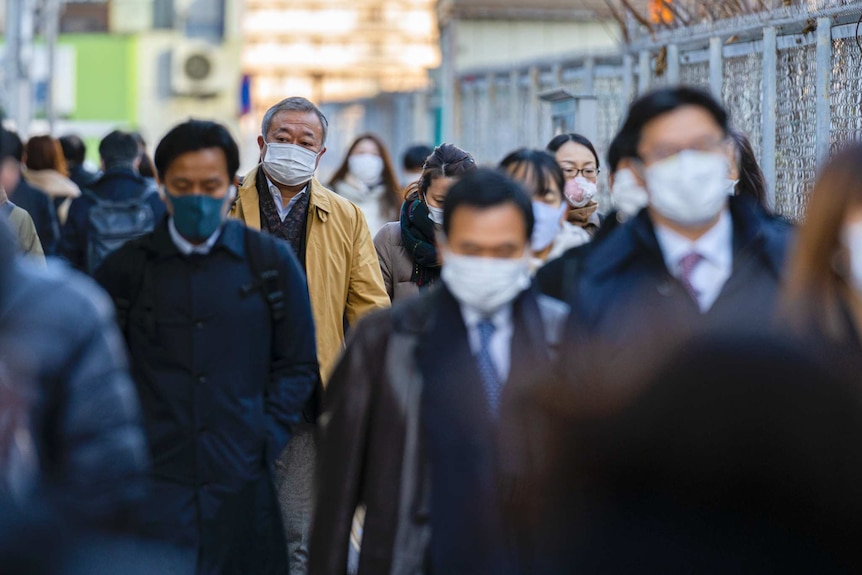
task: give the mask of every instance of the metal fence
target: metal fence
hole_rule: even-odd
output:
[[[350,113],[362,128],[379,132],[396,151],[414,141],[434,141],[439,101],[455,102],[450,140],[475,154],[480,163],[496,163],[507,152],[519,146],[543,147],[553,135],[550,106],[538,98],[543,91],[561,87],[578,94],[593,94],[597,99],[596,148],[605,151],[633,97],[655,87],[683,83],[707,88],[724,101],[735,127],[749,136],[768,181],[770,201],[777,212],[794,220],[802,219],[818,164],[847,142],[862,138],[862,41],[856,36],[862,16],[862,0],[809,0],[803,5],[727,21],[665,31],[651,36],[629,29],[630,44],[618,54],[564,57],[509,67],[466,71],[458,75],[454,97],[441,99],[433,94],[389,94],[358,103],[329,107],[336,126]]]

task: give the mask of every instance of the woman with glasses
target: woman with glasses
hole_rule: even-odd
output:
[[[596,200],[598,176],[600,172],[600,160],[593,144],[584,136],[574,133],[560,134],[552,139],[546,148],[555,158],[562,170],[566,181],[565,196],[569,206],[567,221],[583,229],[593,236],[600,226],[600,220],[597,213],[598,205]]]
[[[530,195],[533,207],[534,223],[531,241],[532,257],[532,272],[536,271],[546,263],[559,257],[569,249],[590,242],[590,236],[583,228],[572,225],[565,220],[569,206],[564,195],[565,181],[563,172],[553,156],[543,151],[522,148],[511,153],[502,160],[499,167],[517,181],[521,183]]]

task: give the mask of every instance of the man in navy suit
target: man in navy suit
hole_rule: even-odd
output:
[[[440,247],[443,255],[442,286],[369,317],[358,325],[328,387],[324,414],[317,503],[311,547],[310,574],[317,575],[345,573],[348,547],[355,510],[366,510],[358,573],[515,574],[517,561],[503,509],[512,494],[507,454],[509,447],[502,439],[508,424],[508,397],[537,373],[550,366],[569,309],[562,303],[540,295],[530,287],[529,262],[533,216],[529,197],[518,184],[497,171],[479,170],[456,183],[447,196]]]

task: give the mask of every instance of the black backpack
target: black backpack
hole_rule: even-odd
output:
[[[156,224],[153,211],[148,201],[151,196],[158,193],[158,189],[151,185],[138,198],[121,201],[110,201],[101,198],[89,190],[83,191],[84,195],[92,199],[95,203],[89,210],[87,218],[87,237],[86,270],[91,276],[109,254],[115,251],[128,241],[142,236],[153,231]]]

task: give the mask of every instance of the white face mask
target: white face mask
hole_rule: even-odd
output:
[[[614,177],[614,184],[611,192],[616,209],[620,212],[630,217],[635,215],[648,204],[648,195],[645,189],[641,186],[632,170],[625,168],[618,171]]]
[[[575,178],[566,182],[564,194],[571,206],[577,208],[586,206],[595,196],[597,192],[597,184],[592,182],[581,176]]]
[[[433,223],[441,227],[443,223],[443,208],[434,207],[426,203],[427,208],[429,213],[428,217]]]
[[[534,200],[532,204],[534,219],[534,226],[531,241],[531,249],[535,252],[540,252],[550,246],[559,232],[562,219],[567,209],[567,205],[563,202],[559,207],[554,207],[542,202]]]
[[[491,258],[457,255],[445,250],[441,275],[441,279],[455,298],[461,303],[474,308],[483,314],[490,314],[514,300],[519,294],[530,286],[529,261],[526,256],[514,259],[504,258]]]
[[[354,177],[367,186],[370,187],[380,182],[384,164],[381,157],[373,154],[354,154],[348,158],[348,167],[350,172]]]
[[[739,182],[738,178],[734,180],[735,179],[726,178],[725,183],[727,195],[732,196],[736,196],[736,187]]]
[[[264,170],[269,177],[276,182],[286,186],[297,186],[305,183],[312,179],[316,168],[317,159],[319,154],[304,147],[292,144],[280,143],[267,143],[263,164]]]
[[[682,226],[696,226],[706,223],[717,215],[727,203],[727,194],[725,185],[728,169],[728,160],[723,154],[686,150],[657,163],[645,169],[645,178],[649,196],[650,205],[662,216]]]
[[[857,292],[862,292],[862,222],[857,222],[846,226],[842,233],[842,237],[844,245],[849,255],[849,274],[848,281]]]

